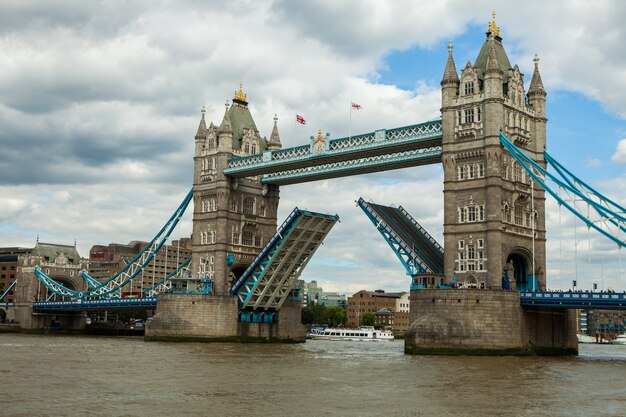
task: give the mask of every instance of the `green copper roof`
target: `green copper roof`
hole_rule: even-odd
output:
[[[37,242],[36,246],[32,250],[31,255],[36,256],[48,257],[49,261],[54,261],[59,254],[62,253],[68,258],[73,260],[73,263],[78,263],[81,258],[77,251],[75,246],[56,244]]]
[[[500,68],[503,72],[503,83],[508,83],[508,72],[512,67],[500,39],[496,37],[493,40],[497,58]],[[484,79],[484,73],[486,68],[491,46],[489,36],[485,41],[475,61],[474,66],[478,73],[478,76],[481,80]]]
[[[258,130],[247,105],[233,102],[228,111],[228,114],[233,132],[233,149],[241,149],[241,144],[243,136],[243,132],[244,128],[250,128],[257,132]],[[265,141],[261,139],[259,142],[259,153],[265,151]]]

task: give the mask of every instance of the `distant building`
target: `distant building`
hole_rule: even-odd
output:
[[[360,325],[362,317],[365,313],[373,313],[376,317],[376,325],[392,327],[395,335],[402,335],[409,327],[409,292],[401,292],[387,293],[382,290],[370,291],[362,290],[347,298],[347,306],[348,322],[356,326]]]
[[[183,238],[179,240],[174,240],[171,245],[164,245],[154,258],[144,269],[131,285],[124,287],[124,294],[139,294],[162,280],[177,269],[185,260],[191,256],[191,238]],[[113,243],[106,246],[102,245],[95,245],[91,248],[89,257],[90,261],[89,274],[98,281],[102,282],[118,272],[131,261],[147,246],[149,242],[131,241],[128,245]]]
[[[315,280],[304,284],[303,307],[309,307],[317,304],[321,304],[327,307],[338,306],[346,309],[347,300],[345,295],[334,292],[327,292],[323,291],[323,288],[318,286],[317,282]]]
[[[4,293],[15,280],[17,275],[18,259],[20,255],[29,254],[33,248],[9,247],[4,248],[0,248],[0,295],[4,294]],[[9,290],[5,296],[1,301],[4,303],[13,303],[15,298],[14,295],[15,286],[13,289]]]

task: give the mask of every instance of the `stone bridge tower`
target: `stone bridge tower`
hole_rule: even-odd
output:
[[[474,64],[468,62],[459,76],[455,67],[451,44],[442,82],[443,163],[444,169],[444,271],[446,280],[457,284],[461,288],[413,290],[411,294],[411,325],[405,336],[405,352],[428,354],[538,354],[567,355],[577,353],[575,314],[572,310],[552,308],[521,307],[518,290],[545,289],[545,192],[530,180],[523,170],[500,144],[500,131],[537,162],[545,167],[543,152],[546,142],[546,95],[539,72],[537,59],[528,91],[524,90],[524,78],[517,65],[511,67],[495,19],[489,25],[486,39]]]
[[[227,294],[233,281],[241,275],[276,229],[279,198],[279,186],[265,186],[260,183],[260,177],[242,178],[230,178],[222,174],[232,156],[243,156],[261,153],[266,150],[277,150],[281,148],[276,116],[270,140],[261,137],[250,112],[247,99],[240,86],[230,106],[226,102],[226,109],[221,125],[217,127],[211,123],[207,129],[203,111],[195,139],[194,174],[194,193],[192,268],[194,277],[209,277],[213,282],[213,292],[217,295]]]
[[[508,289],[545,289],[545,198],[543,189],[535,183],[533,191],[530,178],[501,145],[499,135],[500,131],[541,165],[545,166],[543,153],[546,143],[546,129],[545,92],[538,69],[536,57],[534,71],[528,92],[524,90],[524,77],[517,65],[511,66],[502,43],[502,39],[494,18],[488,28],[486,39],[474,64],[468,61],[459,76],[456,71],[451,44],[442,82],[442,113],[443,131],[445,276],[464,288]]]
[[[89,266],[88,259],[81,258],[75,246],[58,244],[44,243],[38,241],[33,249],[19,256],[17,260],[17,282],[15,292],[15,319],[22,328],[41,328],[50,327],[55,320],[58,326],[67,329],[78,329],[84,327],[86,316],[81,312],[33,314],[32,304],[36,301],[58,301],[60,297],[53,296],[37,278],[33,270],[38,266],[45,273],[56,281],[73,290],[78,291],[86,291],[86,284],[81,275],[81,270],[87,270]]]

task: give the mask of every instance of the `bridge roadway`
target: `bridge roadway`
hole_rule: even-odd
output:
[[[443,252],[434,246],[432,237],[420,226],[407,217],[408,213],[402,209],[377,204],[373,203],[369,203],[383,218],[388,225],[406,242],[416,255],[420,257],[428,266],[430,270],[421,272],[431,272],[443,274]]]
[[[523,307],[545,307],[583,309],[605,309],[626,310],[626,293],[600,292],[573,292],[548,291],[544,292],[520,292],[520,301]],[[33,311],[37,312],[102,310],[126,308],[141,308],[152,309],[156,308],[156,297],[139,298],[64,301],[50,302],[38,302],[33,304]]]
[[[619,293],[609,292],[579,292],[567,291],[563,292],[559,291],[533,292],[529,292],[525,291],[520,293],[520,301],[523,306],[587,309],[613,309],[626,310],[626,292]]]
[[[224,173],[232,177],[248,177],[261,175],[261,183],[284,185],[345,176],[368,173],[441,162],[442,146],[442,128],[441,119],[414,125],[387,130],[380,130],[360,135],[332,140],[321,138],[322,147],[311,144],[248,156],[231,158]]]

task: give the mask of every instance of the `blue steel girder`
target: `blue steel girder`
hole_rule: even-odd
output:
[[[431,147],[361,158],[330,163],[323,165],[308,166],[291,170],[269,173],[262,176],[261,181],[264,184],[286,185],[341,177],[371,173],[430,164],[441,163],[442,147],[438,145]]]
[[[313,149],[312,145],[307,145],[273,151],[267,151],[262,154],[230,158],[224,174],[235,177],[247,177],[311,167],[378,156],[393,153],[397,153],[441,145],[442,133],[441,119],[409,126],[387,130],[380,130],[365,134],[344,138],[329,140],[324,149]]]
[[[83,300],[47,302],[39,302],[33,303],[33,311],[43,312],[44,311],[73,311],[96,310],[121,309],[126,308],[142,308],[151,309],[156,308],[157,301],[156,297],[146,297],[144,298],[101,299],[93,300]]]
[[[327,234],[338,220],[338,216],[334,216],[300,210],[296,208],[290,217],[289,225],[285,229],[284,234],[277,232],[277,239],[272,239],[269,247],[259,255],[234,286],[231,290],[231,294],[237,294],[241,309],[245,309],[273,311],[279,310],[295,287],[297,279],[320,245]]]
[[[14,279],[11,283],[6,289],[0,296],[0,302],[2,302],[4,300],[5,296],[9,294],[9,293],[17,283],[17,279]]]
[[[361,197],[357,203],[376,227],[403,265],[408,275],[412,276],[421,273],[433,273],[434,271],[421,259],[416,254],[413,247],[403,240],[382,217]]]
[[[175,211],[162,228],[147,246],[132,260],[123,268],[115,274],[98,285],[83,292],[76,291],[66,287],[45,274],[39,267],[35,267],[35,273],[39,280],[50,290],[57,295],[64,297],[75,298],[79,298],[110,297],[115,296],[119,297],[121,288],[133,280],[152,260],[156,254],[167,240],[177,225],[192,199],[193,195],[193,188],[188,193],[182,202]],[[88,282],[98,282],[93,277],[89,276],[86,271],[82,271],[83,278]]]
[[[613,309],[626,310],[626,293],[602,292],[590,292],[554,291],[538,292],[524,291],[520,293],[520,301],[523,306],[530,307],[546,307],[563,308],[586,309]]]
[[[626,246],[626,213],[615,211],[615,204],[594,190],[588,193],[575,186],[569,178],[560,179],[548,171],[530,157],[521,149],[516,146],[500,132],[500,141],[504,147],[530,176],[536,182],[561,205],[585,223],[588,228],[592,228],[616,243],[620,248]],[[561,189],[571,194],[575,199],[573,203],[567,201],[561,197],[559,192],[555,191],[547,182],[551,181]],[[583,213],[575,206],[579,202],[586,204],[588,209],[588,213]],[[599,221],[592,221],[589,217],[590,207],[600,217]],[[562,176],[564,169],[560,165],[554,168]],[[610,230],[603,230],[603,225]]]

